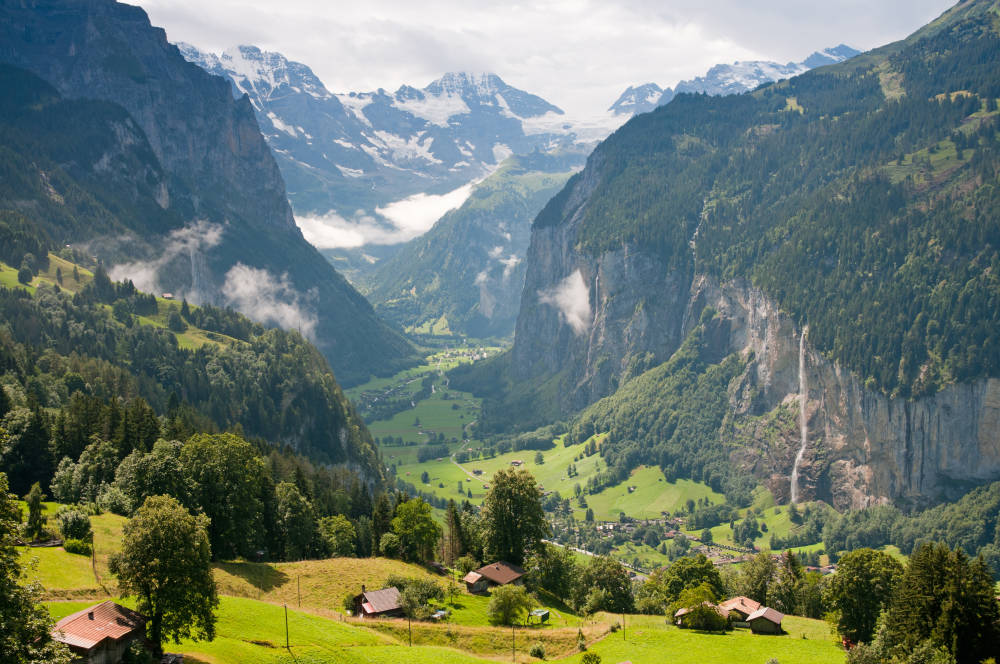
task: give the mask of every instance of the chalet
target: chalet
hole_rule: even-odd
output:
[[[515,565],[501,561],[487,565],[467,574],[463,579],[470,593],[478,593],[485,592],[489,587],[506,585],[510,584],[523,585],[524,570]]]
[[[738,626],[747,626],[738,624],[742,623],[746,623],[748,617],[752,614],[760,609],[761,605],[757,602],[744,596],[738,596],[725,601],[720,604],[720,608],[728,612],[728,614]]]
[[[362,584],[362,593],[354,597],[354,615],[362,618],[402,616],[403,612],[400,602],[400,592],[395,586],[376,591],[367,591]]]
[[[675,626],[676,625],[683,628],[686,627],[685,621],[685,617],[692,612],[693,608],[682,608],[675,612],[674,617]],[[706,601],[701,604],[712,608],[724,618],[728,615],[721,607]]]
[[[746,621],[749,625],[751,630],[754,634],[782,634],[783,632],[781,625],[784,615],[776,610],[768,607],[761,607],[747,617]]]
[[[126,649],[133,640],[145,638],[145,617],[110,600],[68,616],[57,622],[52,632],[53,639],[67,645],[72,653],[80,660],[92,664],[116,664],[121,661]]]

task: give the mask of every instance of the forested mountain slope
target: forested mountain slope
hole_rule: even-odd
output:
[[[407,362],[412,348],[399,334],[377,319],[369,304],[304,239],[293,220],[280,173],[246,100],[234,100],[226,82],[185,61],[160,29],[152,28],[143,10],[108,0],[73,0],[69,2],[0,2],[0,60],[36,74],[53,88],[42,93],[47,101],[38,108],[16,104],[24,86],[38,87],[23,76],[6,89],[4,169],[12,175],[0,208],[18,213],[44,229],[55,247],[74,242],[118,267],[114,274],[132,277],[147,290],[185,294],[192,300],[234,305],[260,321],[299,328],[313,338],[345,382],[364,380],[373,372],[389,371]]]
[[[536,153],[507,159],[499,170],[477,186],[469,198],[460,208],[445,215],[426,234],[409,242],[390,258],[380,263],[369,280],[371,287],[365,291],[380,314],[407,327],[432,325],[441,320],[451,332],[479,337],[510,335],[513,330],[524,280],[524,258],[529,244],[531,220],[568,179],[574,159]]]
[[[801,492],[847,506],[904,497],[921,500],[1000,477],[1000,281],[1000,205],[997,100],[1000,95],[1000,19],[996,1],[978,0],[961,3],[909,39],[747,94],[729,97],[680,95],[665,107],[633,119],[595,150],[588,163],[535,219],[514,348],[479,374],[455,377],[481,389],[493,387],[489,426],[529,426],[562,417],[611,394],[635,376],[670,359],[709,305],[719,317],[708,345],[717,358],[740,352],[748,367],[728,383],[728,417],[704,445],[743,440],[745,444],[726,455],[725,469],[749,469],[779,494],[788,494],[793,463],[801,458]],[[620,419],[625,412],[609,404],[587,413],[579,424],[613,430],[605,454],[651,434],[640,421]],[[666,467],[682,462],[678,448],[659,451],[657,459],[630,459]]]
[[[320,352],[297,333],[265,328],[230,309],[194,307],[153,297],[136,290],[130,282],[114,284],[100,267],[94,276],[58,256],[36,258],[34,271],[19,276],[30,285],[19,286],[10,267],[0,266],[0,318],[5,322],[0,335],[0,462],[21,495],[34,480],[48,486],[57,462],[65,456],[76,460],[97,437],[125,455],[135,449],[149,451],[163,428],[172,439],[184,440],[193,433],[235,430],[279,448],[287,446],[319,463],[345,465],[369,482],[381,482],[382,474],[371,436],[338,385]]]

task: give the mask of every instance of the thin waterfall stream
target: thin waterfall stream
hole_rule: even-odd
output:
[[[807,406],[808,392],[808,387],[806,373],[805,342],[809,326],[805,326],[800,336],[799,363],[800,429],[800,447],[794,461],[790,482],[791,502],[797,504],[799,496],[798,486],[799,470],[808,442]]]

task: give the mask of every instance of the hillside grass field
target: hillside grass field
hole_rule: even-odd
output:
[[[285,609],[279,604],[224,596],[220,598],[216,638],[211,642],[187,640],[165,646],[168,652],[183,653],[188,661],[222,664],[269,664],[278,662],[372,664],[411,662],[418,664],[461,664],[502,660],[510,661],[512,638],[518,662],[539,661],[526,654],[535,642],[544,643],[548,660],[576,664],[583,656],[576,649],[577,628],[540,631],[530,629],[484,628],[413,623],[413,647],[408,647],[408,622],[398,619],[362,622],[327,617],[291,608],[287,612],[289,649],[285,649]],[[723,634],[709,634],[670,627],[662,617],[626,615],[624,631],[611,632],[610,626],[622,621],[619,615],[599,614],[582,626],[589,650],[601,656],[604,663],[629,661],[635,664],[656,664],[666,661],[695,664],[727,664],[733,661],[763,663],[774,657],[783,664],[840,664],[845,656],[823,621],[786,616],[784,625],[788,633],[781,636],[754,635],[742,629]],[[47,602],[50,613],[56,619],[90,606],[89,602]]]

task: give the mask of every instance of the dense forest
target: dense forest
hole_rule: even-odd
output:
[[[93,279],[81,278],[85,285],[74,294],[42,281],[34,290],[0,288],[0,363],[5,400],[3,464],[9,467],[16,458],[26,465],[22,472],[10,473],[14,491],[20,492],[36,480],[46,485],[63,455],[76,460],[94,435],[116,444],[120,458],[137,449],[148,449],[160,434],[158,421],[176,434],[236,430],[278,446],[287,446],[322,463],[348,463],[360,471],[367,481],[378,481],[382,476],[371,437],[337,384],[322,355],[297,333],[263,328],[231,310],[163,303],[166,326],[140,323],[157,312],[157,300],[134,289],[130,282],[114,284],[99,267]],[[208,341],[195,348],[178,340],[189,325],[197,325]],[[67,274],[66,282],[80,283]]]

